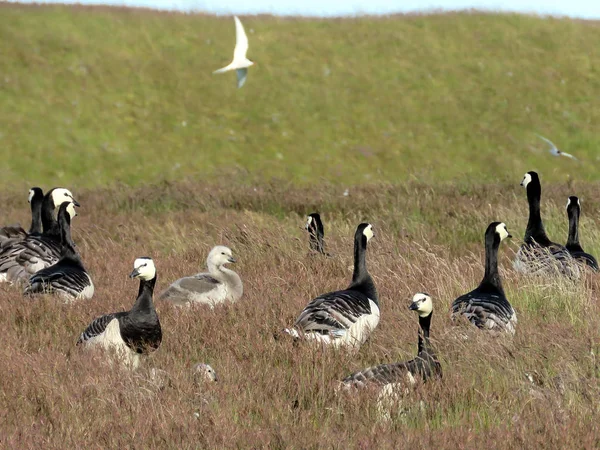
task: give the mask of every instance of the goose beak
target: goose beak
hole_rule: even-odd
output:
[[[409,305],[409,310],[414,311],[414,310],[418,310],[419,306],[418,303],[414,302]]]
[[[510,234],[508,234],[507,238],[512,238],[512,235]]]
[[[134,269],[130,275],[129,274],[129,278],[133,278],[132,279],[137,277],[141,274],[140,273],[138,269]]]
[[[236,263],[237,261],[234,257],[230,256],[229,258],[228,256],[228,262],[231,263]]]
[[[73,206],[79,207],[81,206],[75,199],[71,197],[72,201],[72,203],[75,205]]]

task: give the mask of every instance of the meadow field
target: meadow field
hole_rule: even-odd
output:
[[[542,180],[542,211],[549,237],[564,244],[567,234],[566,200],[572,194],[582,199],[581,242],[586,251],[600,256],[600,188],[598,172],[600,71],[599,28],[595,22],[472,13],[322,20],[242,17],[250,42],[249,57],[256,62],[243,89],[236,90],[234,76],[210,74],[230,60],[234,39],[232,18],[121,9],[0,5],[0,219],[0,225],[29,222],[28,187],[69,187],[82,205],[73,223],[74,239],[97,288],[93,300],[66,305],[51,297],[25,300],[16,287],[0,284],[0,446],[7,448],[549,448],[597,448],[600,444],[600,323],[597,275],[588,274],[579,282],[524,277],[513,272],[511,263],[527,224],[527,199],[520,182],[526,170],[538,170]],[[217,243],[230,246],[239,261],[234,268],[244,280],[244,295],[238,303],[217,308],[178,309],[156,301],[163,330],[163,345],[134,373],[109,365],[101,356],[74,346],[80,333],[97,315],[131,308],[139,286],[128,278],[135,257],[152,256],[158,269],[158,293],[176,278],[203,270],[207,253]],[[279,336],[312,297],[347,286],[351,277],[352,239],[357,223],[372,222],[376,235],[369,245],[367,264],[379,292],[382,315],[378,328],[357,354],[317,350]],[[407,307],[415,292],[429,292],[435,303],[431,337],[445,372],[442,380],[419,385],[406,395],[390,422],[378,419],[374,391],[336,395],[336,381],[369,365],[411,359],[416,352],[418,319]],[[457,296],[474,288],[483,276],[483,234],[489,222],[503,220],[514,237],[500,247],[500,262],[504,288],[519,317],[516,336],[493,337],[449,320],[449,306]],[[323,215],[329,259],[309,255],[304,215],[317,210]],[[211,363],[219,377],[218,383],[196,383],[191,370],[196,362]],[[534,133],[543,134],[580,160],[552,157]],[[160,380],[151,376],[152,368],[162,370]]]

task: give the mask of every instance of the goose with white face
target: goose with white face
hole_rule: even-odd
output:
[[[409,307],[409,309],[417,312],[420,317],[426,317],[430,315],[433,309],[432,299],[428,294],[424,293],[418,293],[413,296],[412,302]]]
[[[370,240],[370,239],[374,237],[374,234],[373,229],[371,224],[369,224],[364,228],[363,233],[366,237],[368,243]]]
[[[66,209],[66,210],[70,217],[72,219],[78,215],[75,209],[75,207],[74,203],[70,202],[69,203]]]
[[[130,278],[139,278],[145,281],[148,281],[154,278],[156,274],[156,269],[154,263],[152,259],[148,257],[137,258],[134,262],[134,271],[130,274]]]
[[[57,188],[52,191],[51,197],[55,206],[58,207],[63,203],[67,201],[72,203],[76,206],[81,206],[74,198],[73,194],[68,189],[64,188]]]
[[[31,203],[32,200],[34,195],[35,195],[35,191],[32,189],[30,189],[29,192],[28,199],[28,203]]]
[[[526,188],[528,184],[532,181],[532,178],[530,174],[528,173],[526,173],[521,183],[520,182],[521,186],[522,186]]]
[[[502,241],[507,238],[512,238],[512,236],[508,231],[506,225],[503,223],[501,223],[496,226],[496,232],[500,237],[500,241]]]

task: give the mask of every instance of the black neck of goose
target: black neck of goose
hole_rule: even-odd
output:
[[[433,312],[427,316],[423,317],[419,316],[419,323],[420,327],[418,335],[418,353],[422,353],[425,349],[429,349],[430,345],[429,337],[431,320]]]
[[[540,205],[541,199],[541,186],[538,180],[532,180],[527,186],[527,194],[529,206],[529,217],[525,235],[525,242],[530,244],[532,239],[537,243],[541,245],[548,245],[551,243],[546,234],[544,226],[541,217]]]
[[[494,230],[490,230],[490,232],[486,234],[485,247],[485,273],[484,278],[481,284],[490,284],[499,290],[503,292],[502,285],[498,269],[498,253],[500,242],[500,237]]]
[[[75,250],[75,245],[71,237],[70,220],[70,216],[65,207],[61,206],[58,216],[58,222],[60,231],[61,245],[61,257],[70,257],[75,259],[79,259],[76,251]]]
[[[580,247],[578,235],[578,225],[580,213],[580,208],[576,206],[572,208],[568,208],[569,227],[568,238],[566,245],[569,250],[575,247]]]
[[[354,255],[354,269],[352,281],[350,288],[358,290],[364,293],[369,298],[375,302],[378,303],[377,293],[372,279],[366,267],[366,259],[367,239],[362,232],[357,234],[355,238]]]
[[[54,212],[55,206],[51,195],[53,191],[51,191],[43,198],[42,205],[41,216],[44,234],[55,237],[60,237],[60,230],[57,221],[54,217]]]
[[[31,206],[32,220],[30,229],[28,234],[41,234],[43,229],[42,228],[42,205],[43,199],[38,198],[37,194],[35,194],[31,200]]]
[[[140,279],[140,283],[139,287],[138,296],[132,310],[142,311],[143,310],[154,310],[153,298],[153,294],[155,285],[157,278],[156,274],[153,279],[147,280]]]
[[[309,230],[310,244],[311,249],[320,253],[324,253],[324,232],[322,224],[317,224],[317,226],[311,226]]]

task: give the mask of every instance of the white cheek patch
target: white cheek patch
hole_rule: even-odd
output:
[[[76,211],[73,203],[69,203],[66,209],[71,219],[77,216],[77,212]]]
[[[528,184],[532,181],[532,178],[530,174],[528,173],[526,173],[524,177],[522,182],[521,183],[522,186],[526,188]]]
[[[363,233],[366,237],[367,238],[367,242],[370,241],[370,240],[374,235],[372,228],[373,227],[369,224],[363,231]]]
[[[34,195],[34,191],[31,189],[30,189],[28,198],[28,202],[31,203],[32,200]]]
[[[504,223],[500,223],[500,224],[496,226],[496,233],[500,236],[500,240],[502,241],[507,238],[509,234],[507,230],[506,226]]]
[[[134,263],[134,269],[137,269],[139,273],[138,277],[146,281],[155,277],[156,271],[153,261],[151,259],[141,258],[137,258]]]
[[[310,216],[308,216],[307,221],[305,227],[308,230],[312,222],[313,218]]]
[[[430,297],[426,297],[420,304],[418,309],[418,313],[420,317],[426,317],[430,315],[433,309],[432,301]]]

